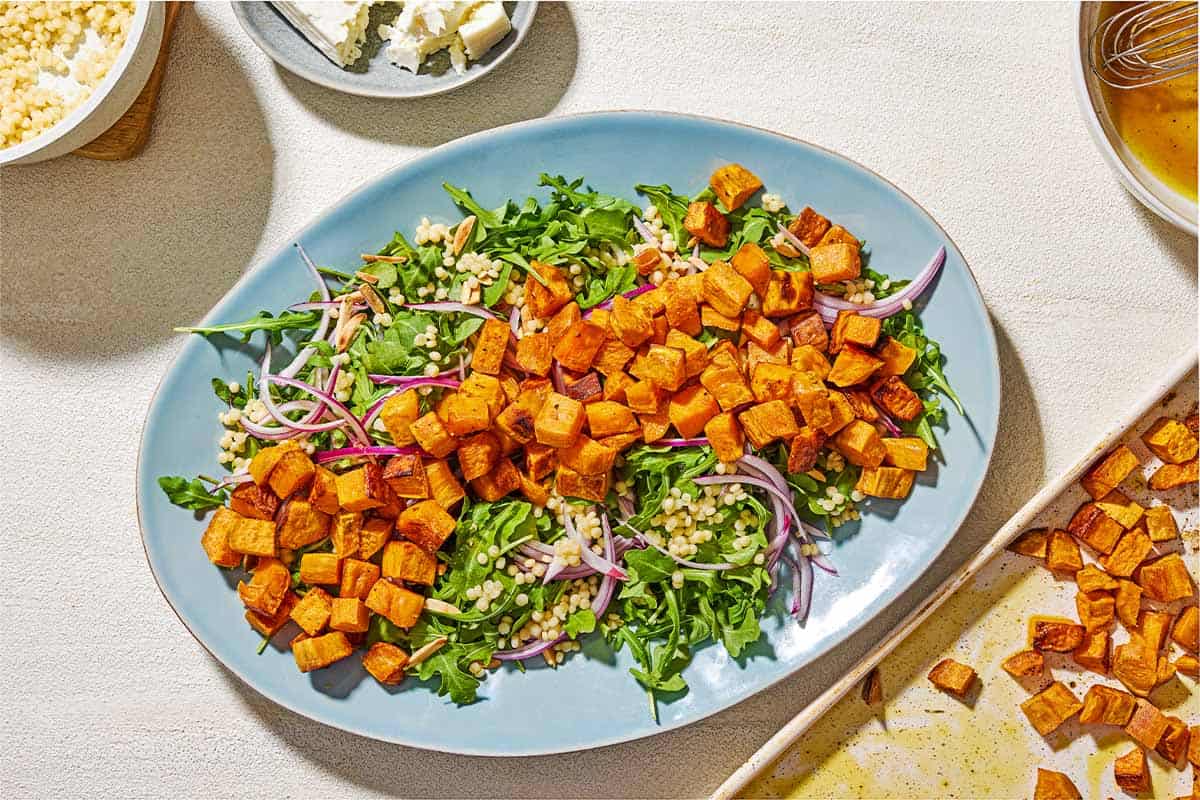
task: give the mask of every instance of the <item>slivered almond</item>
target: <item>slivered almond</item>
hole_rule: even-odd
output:
[[[358,313],[349,318],[344,327],[341,323],[343,318],[339,318],[339,329],[338,334],[335,340],[335,348],[337,352],[344,352],[354,338],[354,335],[361,324],[366,319],[366,315],[362,313]]]
[[[791,258],[797,258],[801,256],[801,253],[791,244],[785,240],[781,240],[773,243],[773,248],[782,255]]]
[[[407,256],[390,256],[370,254],[361,254],[361,261],[368,263],[373,263],[378,262],[396,264],[401,264],[407,262]]]
[[[356,271],[355,276],[360,280],[368,284],[376,284],[379,280],[378,276],[362,271]]]
[[[412,653],[406,666],[407,668],[415,667],[433,655],[443,647],[448,641],[447,637],[439,637],[418,649]]]
[[[455,231],[452,249],[453,254],[456,256],[460,254],[472,232],[476,222],[476,217],[473,215],[469,215],[460,222]]]
[[[386,313],[387,308],[384,302],[375,289],[370,284],[364,284],[358,289],[364,300],[373,312],[380,314]]]
[[[434,598],[426,598],[424,602],[424,608],[432,612],[451,615],[459,615],[462,613],[460,609],[453,605]]]

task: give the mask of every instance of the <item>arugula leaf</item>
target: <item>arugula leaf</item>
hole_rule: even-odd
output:
[[[468,190],[444,182],[442,185],[445,190],[459,207],[476,216],[478,224],[482,225],[487,229],[496,228],[503,224],[507,208],[507,204],[494,211],[486,210],[476,202]]]
[[[396,284],[398,277],[397,265],[389,262],[375,262],[370,264],[363,266],[360,272],[374,276],[378,279],[374,286],[379,290],[385,290],[389,289]]]
[[[197,478],[190,481],[183,477],[177,476],[163,476],[158,479],[158,483],[171,503],[190,510],[201,511],[220,507],[225,504],[227,497],[224,489],[213,492],[209,491],[201,480]]]
[[[564,630],[570,638],[574,639],[578,638],[580,634],[594,632],[597,622],[595,614],[591,609],[581,609],[569,615],[563,626]]]
[[[683,226],[683,221],[686,215],[689,199],[683,196],[675,194],[667,184],[658,185],[636,184],[634,189],[644,195],[655,205],[663,219],[664,224],[671,233],[676,242],[681,246],[688,240],[689,236]]]
[[[221,401],[231,405],[234,403],[234,397],[227,384],[229,383],[220,378],[213,378],[211,383],[215,394]]]
[[[919,436],[932,449],[938,448],[932,427],[944,423],[945,412],[935,394],[939,393],[949,398],[960,415],[966,414],[959,398],[950,385],[943,371],[943,357],[938,344],[926,335],[915,314],[909,310],[883,320],[883,332],[918,352],[916,358],[903,377],[906,384],[920,395],[925,405],[924,411],[916,420],[902,425],[906,432]]]
[[[240,322],[197,327],[178,327],[173,331],[184,333],[195,333],[205,335],[242,333],[242,342],[248,342],[252,333],[259,331],[267,331],[272,344],[279,344],[282,339],[282,331],[290,330],[315,329],[321,316],[318,311],[284,311],[277,318],[267,311],[259,311],[255,316],[247,320]]]

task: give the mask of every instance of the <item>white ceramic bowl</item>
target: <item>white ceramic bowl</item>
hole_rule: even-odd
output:
[[[1099,78],[1092,72],[1088,60],[1091,33],[1098,23],[1101,4],[1091,2],[1077,3],[1077,31],[1072,64],[1076,93],[1085,122],[1099,150],[1129,192],[1154,213],[1193,236],[1197,235],[1197,203],[1164,183],[1140,162],[1117,133],[1102,97]]]
[[[164,31],[165,5],[157,2],[138,2],[127,38],[117,59],[103,80],[86,100],[55,125],[32,140],[0,150],[0,166],[32,163],[60,156],[92,141],[114,124],[127,111],[146,84],[156,61]]]

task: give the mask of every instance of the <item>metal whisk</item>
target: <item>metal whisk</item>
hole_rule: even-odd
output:
[[[1117,89],[1132,89],[1160,83],[1194,72],[1197,68],[1197,2],[1139,2],[1114,14],[1099,25],[1093,33],[1089,50],[1089,62],[1094,73],[1107,84]]]

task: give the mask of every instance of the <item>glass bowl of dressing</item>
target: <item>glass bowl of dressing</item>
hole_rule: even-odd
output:
[[[1094,73],[1089,63],[1092,32],[1104,19],[1134,4],[1126,2],[1078,3],[1077,24],[1077,46],[1073,66],[1076,92],[1085,121],[1098,148],[1126,187],[1140,202],[1159,216],[1192,235],[1197,236],[1197,72],[1154,85],[1131,89],[1119,89],[1109,86]]]

